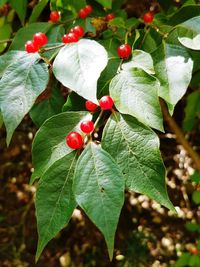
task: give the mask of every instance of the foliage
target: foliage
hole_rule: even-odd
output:
[[[165,101],[171,115],[179,100],[184,96],[191,83],[192,92],[187,100],[184,130],[191,130],[199,116],[199,93],[197,89],[200,80],[196,78],[199,74],[200,38],[199,24],[200,18],[200,6],[193,1],[190,5],[186,0],[178,8],[170,0],[168,5],[161,3],[161,9],[155,16],[152,23],[145,23],[141,18],[129,17],[121,7],[124,2],[119,0],[107,1],[99,0],[86,2],[69,0],[55,1],[38,1],[30,15],[27,8],[27,0],[11,1],[0,1],[0,6],[8,8],[0,19],[0,50],[5,52],[0,58],[0,109],[3,122],[7,130],[7,145],[11,142],[13,132],[28,113],[39,128],[33,142],[33,158],[34,172],[31,178],[31,183],[39,179],[36,197],[36,210],[39,238],[36,259],[38,259],[46,244],[68,223],[75,207],[79,205],[104,235],[110,258],[112,260],[114,245],[114,236],[123,202],[125,189],[145,194],[171,210],[175,210],[168,197],[165,184],[166,171],[159,150],[159,140],[155,130],[163,132],[163,118],[159,101],[159,97]],[[95,134],[83,135],[84,143],[83,149],[74,151],[66,145],[66,136],[72,131],[79,131],[80,121],[87,119],[95,121]],[[108,94],[113,98],[115,107],[110,110],[97,110],[93,113],[87,112],[85,108],[86,99],[98,104],[98,99]],[[25,43],[37,32],[42,32],[47,35],[49,42],[35,53],[27,53],[24,48]],[[66,44],[62,42],[62,35],[76,25],[83,26],[86,36],[77,42]],[[56,10],[62,14],[56,23],[40,21],[40,14]],[[125,43],[132,46],[132,57],[120,59],[117,52],[118,46]],[[87,5],[92,5],[93,11],[87,18],[81,19],[78,12]],[[16,33],[13,24],[15,10],[21,24]],[[63,88],[68,88],[68,97],[65,104],[61,93]],[[104,17],[109,13],[115,13],[115,18],[108,22]],[[193,195],[194,202],[199,203],[199,191]],[[15,37],[11,40],[7,40],[11,36]]]

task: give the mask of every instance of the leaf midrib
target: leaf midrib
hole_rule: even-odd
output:
[[[48,224],[46,228],[45,233],[40,243],[40,247],[43,247],[43,243],[46,243],[43,241],[45,241],[49,227],[50,226],[52,221],[57,208],[58,204],[60,201],[60,199],[66,184],[69,179],[69,176],[71,172],[71,170],[74,164],[75,159],[77,155],[77,153],[76,153],[73,158],[72,163],[71,161],[70,167],[68,172],[64,183],[62,187],[59,195],[53,210],[52,215]]]
[[[135,157],[136,160],[140,169],[147,181],[149,181],[151,185],[153,190],[154,190],[154,192],[158,193],[161,197],[162,199],[162,195],[160,193],[155,187],[152,183],[151,181],[141,167],[141,165],[137,157],[137,156],[131,148],[129,144],[128,140],[123,133],[123,131],[121,127],[120,122],[117,117],[115,113],[113,113],[115,117],[120,130],[123,137],[127,144],[127,146],[129,150]]]

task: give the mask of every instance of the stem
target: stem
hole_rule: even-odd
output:
[[[100,110],[102,111],[99,113],[99,115],[94,124],[94,129],[95,129],[97,125],[103,114],[104,110]]]
[[[164,31],[161,31],[159,27],[155,25],[150,26],[154,29],[165,39],[168,37],[168,33],[162,32]]]
[[[192,159],[195,165],[197,170],[200,171],[200,158],[199,154],[195,151],[186,139],[182,131],[175,121],[171,116],[169,113],[165,103],[162,99],[160,101],[163,114],[165,120],[168,125],[175,134],[178,140],[182,145],[184,148],[188,153]]]
[[[11,42],[14,40],[12,39],[6,39],[4,40],[0,40],[0,44],[4,43]]]
[[[42,53],[56,49],[61,48],[66,45],[64,44],[63,44],[56,46],[47,48],[43,48],[41,49],[41,53]]]
[[[125,37],[125,44],[129,43],[128,42],[129,31],[127,31]]]
[[[122,67],[123,59],[121,59],[118,69],[120,72],[122,69]]]
[[[43,59],[46,64],[50,66],[51,66],[51,65],[50,61],[46,58],[45,57],[41,57],[41,59]]]
[[[76,16],[74,17],[73,17],[67,20],[63,21],[60,22],[63,23],[64,26],[65,24],[75,20],[77,19],[77,16]]]

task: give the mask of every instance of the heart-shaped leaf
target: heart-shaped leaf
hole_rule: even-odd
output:
[[[36,256],[36,260],[38,259],[44,248],[49,241],[68,223],[70,219],[76,204],[72,189],[72,179],[74,172],[76,161],[77,152],[73,151],[71,153],[57,161],[47,170],[41,178],[37,189],[36,198],[36,211],[38,231],[39,238],[38,243]]]
[[[185,93],[190,82],[192,76],[193,62],[190,56],[187,51],[184,47],[170,44],[163,43],[162,45],[157,48],[157,49],[152,55],[154,61],[154,65],[156,73],[156,75],[160,82],[159,92],[159,96],[163,98],[168,104],[169,109],[171,114],[172,114],[175,106],[178,101],[182,98]]]
[[[36,99],[45,89],[47,85],[49,77],[47,65],[44,62],[40,61],[40,55],[37,53],[33,53],[29,54],[25,52],[21,52],[11,52],[3,56],[3,60],[5,64],[1,71],[2,77],[0,81],[0,107],[3,117],[7,132],[7,144],[9,144],[13,133],[16,128],[22,120],[23,118],[29,111],[33,105]],[[6,62],[6,58],[8,58],[8,62]]]
[[[170,209],[175,210],[168,197],[165,184],[165,168],[160,155],[159,146],[159,140],[156,134],[150,129],[132,117],[127,115],[120,115],[119,113],[115,112],[109,119],[103,131],[102,146],[116,161],[123,173],[126,181],[126,186],[129,190],[144,194]]]
[[[188,20],[181,24],[180,25],[178,28],[178,39],[181,44],[186,47],[195,50],[200,50],[200,26],[199,28],[200,20],[200,16],[196,16],[198,17],[193,17],[192,19]]]
[[[62,48],[55,59],[53,66],[53,71],[56,78],[65,86],[76,92],[78,94],[86,99],[98,104],[96,96],[97,92],[97,81],[101,73],[106,66],[108,61],[107,53],[103,46],[93,40],[81,39],[78,43],[68,44]]]
[[[114,237],[120,213],[124,200],[124,180],[120,170],[110,155],[99,146],[91,143],[85,149],[79,158],[76,166],[74,178],[73,188],[76,200],[79,205],[104,235],[107,245],[110,258],[112,260],[114,243]]]
[[[110,84],[110,93],[118,110],[122,113],[132,115],[145,124],[150,126],[156,129],[163,131],[162,116],[159,102],[158,97],[158,93],[159,83],[154,77],[149,75],[141,69],[131,69],[128,71],[122,71],[114,77]]]
[[[33,183],[35,179],[41,177],[46,170],[55,162],[71,152],[72,151],[66,144],[66,137],[68,133],[74,130],[79,131],[79,125],[82,119],[91,119],[91,115],[87,112],[65,112],[60,114],[56,115],[45,121],[45,123],[41,126],[36,135],[34,139],[32,149],[34,172],[31,178],[31,183]]]

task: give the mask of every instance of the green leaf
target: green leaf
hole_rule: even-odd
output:
[[[0,41],[6,40],[10,38],[12,32],[12,28],[10,24],[5,24],[1,27],[0,28]],[[3,43],[1,43],[0,46],[0,53],[4,51],[7,45],[7,42]]]
[[[56,114],[61,113],[62,109],[62,107],[65,102],[63,97],[56,87],[53,87],[51,92],[50,93],[49,99],[46,99],[38,103],[33,106],[30,112],[30,116],[34,123],[39,127],[44,123],[44,121]]]
[[[176,263],[176,266],[179,267],[184,266],[188,266],[188,265],[190,258],[191,255],[188,253],[183,253],[180,257]]]
[[[34,168],[34,172],[32,175],[30,183],[34,183],[35,179],[41,177],[46,170],[55,162],[71,152],[72,151],[66,144],[66,137],[68,133],[74,130],[79,130],[79,125],[82,120],[86,119],[91,119],[91,115],[87,112],[66,112],[54,116],[47,120],[45,122],[38,131],[33,141],[32,150],[32,159]]]
[[[72,179],[74,172],[76,161],[77,152],[73,151],[71,153],[57,161],[47,170],[41,178],[37,189],[36,196],[36,212],[38,232],[39,237],[36,255],[36,259],[37,261],[44,248],[49,241],[68,223],[74,210],[76,206],[76,202],[73,194],[72,187]]]
[[[100,3],[103,7],[111,9],[112,7],[112,0],[96,0],[96,2]]]
[[[13,63],[18,61],[18,60],[25,54],[18,51],[12,51],[7,53],[6,53],[1,56],[0,57],[0,78],[2,78],[2,77],[6,71],[8,67],[10,67]]]
[[[200,184],[200,173],[199,172],[195,172],[194,174],[190,176],[190,179],[194,182]]]
[[[196,223],[186,223],[185,228],[186,226],[186,229],[192,232],[199,232],[200,230],[200,226]]]
[[[62,111],[77,111],[86,110],[85,105],[85,100],[77,94],[75,92],[71,92],[68,96],[67,100],[63,107]]]
[[[200,265],[200,257],[197,255],[191,255],[190,260],[189,258],[188,266],[199,267]]]
[[[77,0],[79,1],[75,0],[64,0],[64,1],[62,0],[63,4],[62,2],[63,6],[65,5],[69,5],[73,8],[78,12],[78,11],[86,6],[86,0]]]
[[[7,132],[7,144],[9,144],[13,133],[17,126],[19,125],[23,118],[29,111],[33,105],[36,99],[45,89],[47,85],[49,77],[48,73],[48,69],[45,63],[39,61],[41,56],[37,53],[29,54],[25,52],[16,52],[17,56],[13,58],[13,54],[11,51],[11,56],[12,60],[8,66],[6,62],[4,73],[0,81],[0,107],[3,117]],[[10,53],[7,53],[8,59],[10,61]]]
[[[9,0],[9,4],[10,3],[12,8],[15,9],[17,14],[20,19],[21,23],[24,24],[25,16],[26,18],[27,4],[27,0]]]
[[[110,26],[114,27],[125,28],[125,22],[123,18],[121,17],[115,17],[115,18],[109,21],[108,24]]]
[[[145,124],[150,126],[156,129],[163,131],[162,118],[159,102],[157,94],[158,94],[159,83],[155,78],[149,75],[141,69],[132,69],[129,71],[125,71],[123,70],[113,78],[110,84],[110,94],[114,100],[115,106],[121,113],[126,114],[132,115]]]
[[[76,200],[78,204],[104,235],[107,244],[110,260],[113,258],[114,237],[120,213],[124,200],[124,180],[120,170],[110,155],[99,146],[98,146],[91,142],[85,149],[79,158],[75,170],[73,188]]]
[[[7,1],[8,0],[0,0],[0,7],[2,7]]]
[[[173,15],[169,17],[168,24],[176,26],[175,25],[182,23],[187,20],[188,20],[193,17],[200,15],[200,6],[196,5],[191,5],[189,6],[183,6],[183,7],[178,9]]]
[[[142,69],[149,74],[155,74],[152,57],[151,56],[150,54],[141,50],[133,50],[132,53],[132,59],[128,63],[124,63],[122,66],[122,69],[127,71],[134,68],[140,68]]]
[[[174,211],[174,208],[168,197],[165,184],[165,168],[159,150],[159,140],[156,134],[150,129],[132,117],[127,115],[121,115],[115,111],[109,119],[103,131],[102,146],[116,161],[122,171],[126,181],[126,186],[129,190],[144,194],[155,200],[161,204]]]
[[[100,99],[102,96],[110,94],[109,93],[109,84],[112,79],[115,75],[116,74],[120,64],[120,59],[118,58],[110,58],[106,67],[102,73],[98,81],[98,98]]]
[[[193,18],[181,24],[178,28],[178,39],[181,44],[186,47],[195,50],[200,50],[200,26],[199,28],[200,20],[200,16],[196,16],[198,17],[193,17]]]
[[[98,98],[100,98],[105,95],[108,95],[109,93],[109,84],[110,82],[117,72],[118,69],[120,65],[120,59],[117,54],[117,49],[120,44],[121,43],[117,40],[113,38],[110,39],[105,40],[101,40],[101,42],[100,42],[105,48],[108,52],[109,56],[109,60],[107,65],[103,72],[102,72],[100,77],[98,81]]]
[[[48,45],[51,47],[58,45],[56,44],[57,42],[59,46],[61,44],[62,46],[61,40],[62,42],[62,37],[65,33],[65,27],[64,29],[63,25],[53,25],[53,27],[48,31],[47,35],[48,41]],[[54,49],[50,51],[43,53],[43,56],[48,58],[51,61],[57,54],[60,49],[59,47],[58,49]]]
[[[192,195],[192,200],[193,200],[195,204],[200,204],[200,190],[195,191]]]
[[[190,56],[185,48],[180,46],[169,44],[164,43],[158,47],[156,51],[152,53],[156,75],[160,82],[159,95],[161,97],[167,102],[171,114],[172,114],[175,106],[178,101],[182,98],[186,91],[191,79],[192,75],[193,62]]]
[[[46,6],[48,4],[49,0],[40,0],[37,5],[34,6],[33,10],[29,19],[29,23],[31,23],[36,22],[38,18]]]
[[[185,110],[185,116],[183,122],[183,129],[186,131],[191,131],[195,125],[196,120],[196,116],[197,118],[199,114],[200,116],[200,104],[199,106],[200,100],[200,92],[198,91],[192,93],[187,97],[187,101],[186,106],[184,112]]]
[[[71,89],[84,98],[90,100],[95,103],[98,103],[96,98],[97,86],[97,81],[101,73],[106,66],[108,61],[107,53],[103,46],[102,46],[95,41],[86,39],[81,39],[78,43],[69,44],[62,48],[56,57],[53,66],[53,71],[56,78],[65,86]]]
[[[137,18],[133,17],[132,17],[126,20],[126,28],[130,31],[133,29],[137,28],[139,26],[140,22]]]
[[[151,28],[150,29],[148,32],[146,32],[142,30],[139,31],[141,34],[140,38],[138,39],[136,44],[138,44],[138,45],[134,47],[141,47],[141,49],[149,53],[151,53],[156,50],[158,46],[162,43],[162,39],[161,36],[155,29]]]
[[[53,26],[52,23],[47,23],[41,22],[39,23],[32,23],[24,27],[19,29],[16,34],[10,47],[9,46],[9,50],[24,50],[24,46],[25,44],[28,40],[32,40],[34,34],[38,32],[48,33],[46,32]]]

